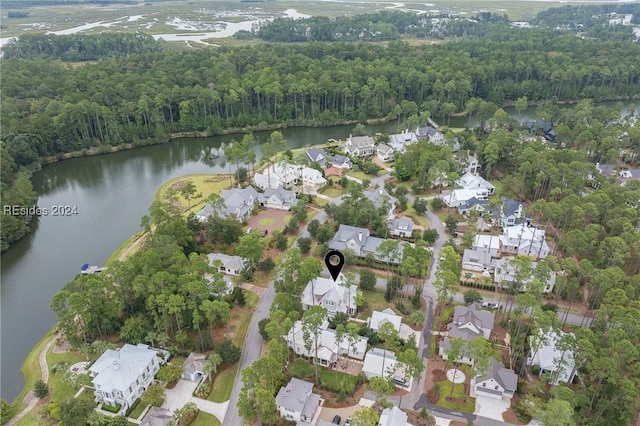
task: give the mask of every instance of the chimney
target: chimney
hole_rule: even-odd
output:
[[[362,232],[359,232],[358,237],[359,241],[362,242]]]

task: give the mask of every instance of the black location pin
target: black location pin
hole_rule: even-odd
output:
[[[339,251],[335,250],[331,250],[325,257],[325,263],[335,283],[345,263],[345,259],[343,254]]]

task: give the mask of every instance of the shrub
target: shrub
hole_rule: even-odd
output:
[[[407,307],[403,303],[398,302],[396,305],[397,310],[404,315],[408,315],[409,313],[409,311]]]
[[[271,257],[268,257],[263,260],[259,262],[257,266],[259,270],[264,271],[270,271],[274,269],[276,265],[274,261]],[[285,240],[286,242],[286,237]]]
[[[222,360],[222,364],[228,365],[236,363],[240,359],[241,351],[238,347],[233,344],[231,340],[227,338],[223,340],[215,346],[215,352],[221,356]]]
[[[359,285],[361,289],[366,290],[373,290],[375,286],[376,282],[376,278],[374,273],[367,269],[361,269],[360,272],[360,280]]]
[[[540,373],[540,366],[536,365],[532,365],[531,368],[531,373],[534,375],[539,375]]]
[[[210,382],[203,380],[198,386],[195,390],[194,393],[196,397],[204,398],[206,399],[209,395],[211,392],[211,386]]]
[[[270,338],[269,337],[266,331],[266,325],[270,322],[270,318],[265,318],[261,320],[260,320],[258,324],[260,334],[264,340],[268,340]]]
[[[557,305],[556,305],[552,303],[546,303],[540,308],[544,311],[548,311],[557,312]]]
[[[439,210],[444,208],[445,206],[445,204],[443,200],[437,197],[431,200],[431,207],[435,210]]]
[[[299,237],[297,243],[301,253],[305,254],[309,252],[311,245],[312,241],[311,238],[305,237]]]
[[[48,393],[49,392],[47,384],[41,380],[39,380],[35,382],[34,389],[34,396],[39,399],[41,399],[45,397]]]
[[[120,403],[114,406],[106,404],[103,404],[102,406],[102,410],[115,414],[118,413],[121,407]]]
[[[277,235],[276,240],[276,248],[281,251],[283,251],[287,249],[288,245],[288,241],[285,235],[284,234],[279,232]]]
[[[482,302],[483,298],[481,294],[474,290],[469,290],[464,293],[464,300],[465,304],[469,304],[477,302]]]

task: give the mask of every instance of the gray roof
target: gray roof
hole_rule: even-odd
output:
[[[172,413],[168,409],[156,407],[152,406],[142,420],[139,426],[164,426],[168,425],[173,418]]]
[[[193,374],[198,372],[202,373],[204,369],[204,365],[206,361],[206,356],[202,354],[196,353],[191,352],[184,362],[182,366],[183,371],[189,374]]]
[[[157,352],[151,349],[147,345],[141,344],[135,346],[130,344],[126,344],[118,350],[107,349],[89,369],[93,377],[91,382],[105,392],[111,392],[115,390],[124,392],[141,376],[143,371],[152,363]]]
[[[266,188],[263,194],[260,195],[261,200],[265,200],[264,201],[274,195],[281,200],[282,204],[294,204],[297,200],[295,192],[290,190],[287,190],[279,186],[277,189],[270,188]]]
[[[331,161],[335,166],[335,164],[339,164],[339,165],[348,163],[349,165],[351,162],[352,161],[348,158],[342,155],[337,154],[333,156]]]
[[[475,198],[477,197],[473,197],[469,199],[461,202],[458,208],[461,209],[468,209],[475,206],[476,205],[488,205],[490,201],[486,200],[482,200]]]
[[[306,155],[308,159],[312,162],[317,162],[322,165],[324,165],[325,164],[327,160],[327,156],[326,152],[322,149],[316,148],[311,148],[306,151]]]
[[[430,137],[434,136],[434,135],[439,132],[434,128],[430,126],[425,126],[427,127],[421,127],[416,130],[416,134],[419,138]]]
[[[495,315],[491,312],[481,310],[476,304],[474,304],[467,306],[456,306],[454,313],[453,324],[463,324],[469,322],[473,323],[476,327],[481,328],[492,329],[494,324]]]
[[[231,256],[226,254],[220,253],[211,253],[207,255],[210,265],[213,266],[216,260],[220,260],[225,268],[226,269],[241,270],[245,267],[246,261],[245,259],[239,256]]]
[[[342,224],[340,224],[339,228],[334,237],[332,241],[344,243],[352,239],[361,247],[364,246],[367,240],[370,236],[370,233],[368,229],[351,226]]]
[[[375,207],[378,208],[382,207],[384,201],[388,201],[392,207],[398,203],[398,199],[392,196],[384,189],[378,189],[370,191],[364,191],[364,196],[371,201],[372,201]]]
[[[377,146],[377,151],[383,153],[392,153],[395,151],[391,147],[385,144],[381,143]]]
[[[375,143],[372,137],[368,136],[352,136],[354,137],[350,137],[350,142],[353,147],[356,148],[368,146],[373,146]]]
[[[405,231],[409,233],[413,232],[414,225],[413,221],[411,219],[402,217],[404,218],[398,218],[394,219],[391,223],[391,229],[396,230]]]
[[[506,218],[507,217],[516,214],[522,204],[521,202],[512,199],[506,198],[503,203],[502,206],[502,210]]]
[[[478,263],[488,267],[492,265],[495,266],[495,262],[490,252],[479,250],[465,249],[463,254],[462,263]]]
[[[253,206],[250,202],[250,197],[253,197],[254,202],[258,199],[259,193],[250,185],[243,189],[235,188],[231,190],[221,190],[221,197],[224,201],[225,207],[223,214],[225,216],[229,216],[236,213],[239,209],[239,215],[242,216],[251,211]]]
[[[308,400],[311,397],[314,384],[293,377],[285,387],[281,387],[276,397],[276,404],[280,407],[282,407],[290,411],[303,413]]]
[[[390,409],[386,408],[382,411],[378,425],[379,426],[405,426],[407,423],[408,417],[406,413],[405,413],[396,406],[394,406]]]
[[[489,366],[485,374],[477,377],[476,384],[486,380],[493,379],[501,385],[506,390],[515,392],[517,388],[517,375],[511,370],[505,368],[503,364],[491,357],[489,361]]]

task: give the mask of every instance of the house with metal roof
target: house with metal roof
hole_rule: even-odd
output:
[[[378,426],[412,426],[408,421],[408,415],[396,406],[391,407],[393,408],[386,408],[381,412],[380,418],[378,422]]]
[[[356,294],[358,290],[357,286],[353,285],[346,286],[346,279],[344,275],[340,274],[337,280],[321,277],[314,278],[308,283],[303,292],[301,298],[302,305],[305,310],[317,305],[322,306],[327,309],[327,315],[332,318],[336,313],[341,312],[351,316],[356,314]]]
[[[530,336],[530,354],[527,360],[527,365],[536,365],[540,367],[540,374],[549,373],[551,377],[552,386],[561,383],[571,384],[576,374],[574,353],[570,343],[574,336],[572,333],[566,333],[550,329],[546,331],[540,329],[535,333]]]
[[[373,311],[371,316],[368,321],[368,325],[372,331],[377,332],[385,322],[391,323],[396,331],[400,331],[402,317],[396,315],[394,311],[388,308],[381,312],[379,311]]]
[[[248,261],[244,258],[239,256],[233,256],[221,253],[211,253],[207,255],[210,266],[218,267],[219,272],[222,272],[223,274],[239,276],[244,270],[246,266]]]
[[[386,144],[382,143],[381,143],[377,145],[376,150],[376,154],[379,159],[384,162],[389,162],[394,160],[395,156],[395,152],[393,148]]]
[[[290,421],[295,421],[298,426],[312,426],[315,422],[317,416],[324,401],[319,394],[312,393],[314,384],[293,377],[285,387],[281,387],[276,397],[276,405],[281,417]]]
[[[476,304],[467,306],[456,306],[453,317],[452,323],[448,325],[448,334],[443,340],[439,348],[439,354],[443,359],[447,359],[447,354],[451,346],[451,338],[463,338],[467,344],[479,337],[489,340],[496,316],[492,312],[484,311]],[[475,362],[470,353],[468,348],[464,348],[460,357],[455,361],[473,366]]]
[[[318,148],[310,148],[305,153],[307,160],[311,163],[315,162],[319,164],[323,167],[325,167],[328,158],[327,154],[324,149]]]
[[[409,218],[402,217],[393,219],[389,224],[391,235],[403,238],[411,238],[414,227],[413,221]]]
[[[395,150],[396,152],[403,153],[406,151],[406,147],[417,142],[418,138],[414,132],[407,132],[409,131],[398,134],[394,134],[389,136],[389,146]]]
[[[361,360],[364,358],[368,342],[368,338],[359,336],[357,341],[352,344],[345,338],[340,343],[336,339],[336,335],[335,330],[328,328],[328,321],[325,320],[321,326],[317,338],[318,345],[316,353],[315,339],[316,337],[313,332],[309,333],[308,340],[305,340],[303,325],[303,321],[296,321],[289,332],[285,337],[288,347],[293,350],[296,354],[308,358],[312,358],[319,364],[325,366],[329,366],[336,362],[340,356],[347,356],[354,359]]]
[[[380,257],[376,250],[385,239],[370,236],[369,229],[350,226],[341,224],[333,239],[328,242],[329,248],[333,250],[350,250],[354,252],[357,257],[365,257],[370,254],[378,261],[387,262],[394,264],[398,264],[402,258],[403,243],[399,245],[398,252],[389,259]]]
[[[126,344],[118,350],[107,349],[89,368],[92,383],[94,387],[94,391],[97,402],[115,406],[120,404],[122,413],[132,405],[153,382],[154,378],[160,367],[160,358],[155,350],[150,349],[147,345],[142,344],[136,345]]]
[[[375,142],[373,138],[369,136],[351,136],[347,138],[346,142],[343,147],[344,152],[348,154],[353,156],[360,157],[372,155],[375,153]]]
[[[331,163],[333,167],[335,167],[343,169],[349,169],[353,167],[353,164],[351,160],[345,156],[337,154],[329,158],[329,162]]]
[[[365,355],[362,371],[368,379],[375,377],[391,378],[394,382],[396,386],[407,389],[410,389],[412,382],[412,378],[406,376],[404,364],[398,362],[394,352],[378,348],[372,348]]]

